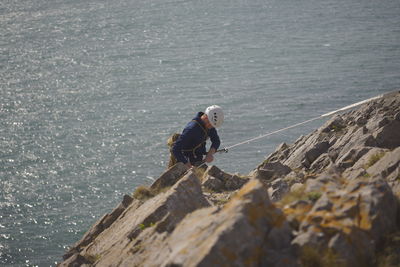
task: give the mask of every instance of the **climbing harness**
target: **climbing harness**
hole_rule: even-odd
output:
[[[289,129],[294,128],[301,125],[306,124],[319,119],[333,115],[342,111],[344,111],[358,106],[369,102],[375,100],[388,96],[400,93],[400,91],[396,91],[384,94],[383,94],[352,104],[333,111],[323,114],[319,116],[290,126],[280,129],[249,139],[233,145],[224,148],[219,150],[217,150],[217,152],[222,153],[226,153],[231,149],[238,146],[245,144],[247,144],[256,140],[264,138],[277,133],[285,131]]]
[[[179,137],[181,135],[178,133],[174,133],[173,135],[169,137],[167,141],[167,145],[169,146],[170,154],[170,158],[169,162],[168,167],[172,167],[173,165],[177,163],[177,161],[174,155],[173,154],[172,149],[175,143]],[[194,120],[191,120],[194,122],[203,130],[204,134],[204,140],[197,145],[193,148],[189,149],[184,149],[181,151],[186,152],[191,152],[194,158],[196,157],[196,153],[195,155],[196,150],[202,146],[207,140],[208,136],[208,132],[198,121]]]

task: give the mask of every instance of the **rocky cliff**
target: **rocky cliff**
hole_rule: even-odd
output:
[[[400,92],[394,92],[379,100],[366,104],[351,112],[333,117],[317,130],[300,138],[293,144],[283,144],[252,172],[246,176],[227,173],[212,165],[206,169],[188,169],[179,163],[165,172],[149,187],[139,187],[132,196],[126,195],[120,205],[110,213],[105,215],[66,253],[60,266],[281,266],[396,266],[400,261]]]

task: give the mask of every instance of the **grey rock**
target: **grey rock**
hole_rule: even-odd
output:
[[[224,182],[219,179],[215,177],[208,175],[206,175],[202,183],[202,186],[210,190],[217,192],[222,192],[224,189]]]
[[[329,147],[329,142],[325,141],[324,142],[318,143],[305,153],[305,160],[303,165],[308,168],[309,168],[312,163],[322,154],[328,151]]]
[[[321,131],[325,133],[327,133],[333,131],[339,131],[347,126],[346,125],[346,124],[342,117],[340,115],[336,115],[333,117],[321,127]]]
[[[400,166],[400,147],[399,147],[394,150],[390,152],[386,152],[381,159],[380,159],[374,164],[367,169],[367,173],[371,175],[371,176],[375,176],[379,175],[385,178],[387,177]]]
[[[332,201],[328,198],[326,194],[323,194],[316,202],[313,207],[312,210],[312,212],[323,211],[321,210],[327,211],[331,211],[333,205]]]
[[[179,162],[173,166],[166,171],[152,184],[150,188],[154,190],[159,190],[167,187],[172,186],[187,172],[188,168],[186,165],[181,162]]]
[[[166,193],[161,193],[139,206],[130,205],[119,218],[113,223],[113,227],[108,228],[101,233],[81,252],[90,255],[99,255],[104,265],[107,262],[118,262],[123,255],[123,251],[141,241],[141,236],[151,233],[156,233],[163,234],[172,232],[180,221],[188,214],[198,209],[210,206],[209,202],[203,196],[198,178],[190,171],[171,188]]]
[[[375,244],[371,241],[366,233],[356,228],[351,229],[351,233],[346,235],[341,232],[339,232],[332,237],[329,242],[328,247],[334,250],[338,258],[336,258],[336,262],[345,262],[347,266],[369,266],[371,262],[375,262]]]
[[[370,131],[375,131],[380,128],[386,125],[390,122],[389,118],[385,116],[386,117],[383,117],[379,115],[373,119],[369,120],[366,126]]]
[[[282,198],[290,189],[287,183],[282,179],[275,179],[271,184],[271,188],[270,197],[273,202],[275,202],[281,200]]]
[[[301,190],[303,190],[301,189],[305,186],[301,183],[294,183],[290,188],[290,192],[295,192]]]
[[[395,148],[400,146],[400,121],[396,120],[394,120],[389,123],[374,133],[374,137],[376,140],[378,146],[382,148],[394,149]]]
[[[397,112],[394,117],[395,120],[400,121],[400,112]]]
[[[82,248],[88,245],[99,235],[113,224],[119,217],[132,203],[134,201],[132,197],[125,195],[121,203],[110,213],[106,214],[91,227],[84,235],[81,240],[80,240],[70,248],[68,252],[63,256],[64,261],[65,260],[74,255],[80,252]],[[134,207],[138,207],[140,205],[139,201],[135,201]],[[78,257],[74,260],[80,261],[81,257]]]
[[[366,169],[370,167],[370,166],[373,162],[373,158],[380,154],[384,154],[388,151],[387,149],[379,148],[373,147],[375,148],[370,148],[367,153],[362,156],[353,166],[347,169],[343,172],[343,177],[349,180],[353,180],[359,177],[364,176],[368,176]]]
[[[232,175],[232,176],[228,178],[225,182],[225,189],[229,191],[233,191],[239,189],[246,183],[249,181],[249,178],[244,178],[240,177],[237,175]]]
[[[353,166],[358,160],[372,149],[372,147],[368,147],[360,146],[361,147],[356,147],[349,150],[346,154],[342,155],[339,159],[337,159],[336,163],[340,168],[345,169],[346,169]]]
[[[229,203],[222,209],[218,211],[214,209],[207,209],[199,210],[189,215],[179,224],[175,230],[165,241],[164,245],[157,249],[157,254],[152,254],[141,263],[145,266],[149,264],[156,266],[222,266],[228,263],[231,266],[259,266],[263,259],[266,249],[263,245],[265,238],[272,228],[279,223],[278,219],[283,215],[273,207],[261,182],[255,179],[247,183]]]
[[[301,248],[307,246],[315,248],[326,247],[328,242],[329,242],[329,237],[314,226],[310,226],[312,227],[308,227],[306,231],[299,234],[292,240],[292,245],[296,247],[297,248]]]
[[[323,153],[312,163],[309,169],[314,172],[317,173],[329,166],[330,162],[331,164],[331,159],[328,154],[329,153]]]
[[[205,172],[202,179],[202,185],[206,188],[216,192],[229,191],[233,191],[241,188],[250,178],[240,177],[234,174],[233,175],[225,172],[215,166],[209,166]]]
[[[271,180],[275,178],[282,177],[286,176],[288,174],[292,171],[289,167],[279,162],[273,162],[269,163],[266,163],[261,166],[256,170],[255,174],[255,178],[260,179],[267,180]]]

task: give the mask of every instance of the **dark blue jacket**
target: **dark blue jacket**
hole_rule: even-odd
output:
[[[182,133],[177,140],[173,146],[172,151],[174,155],[178,162],[182,162],[186,164],[189,160],[192,164],[202,160],[203,156],[207,154],[206,147],[206,141],[209,136],[211,143],[211,148],[219,149],[220,144],[220,140],[217,132],[215,128],[207,129],[200,117],[205,113],[199,112],[193,120],[187,124]]]

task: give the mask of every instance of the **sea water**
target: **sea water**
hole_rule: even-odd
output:
[[[222,140],[222,148],[317,116],[355,102],[397,89],[400,83],[400,0],[369,1],[365,0],[202,0],[196,1],[136,0],[6,0],[0,2],[0,123],[0,266],[55,266],[69,246],[79,240],[87,229],[104,214],[111,211],[121,200],[124,194],[131,194],[138,185],[148,185],[166,169],[169,153],[165,140],[173,133],[180,132],[196,113],[213,104],[221,105],[225,112],[225,123],[218,131]],[[320,120],[282,133],[234,148],[226,154],[217,154],[214,164],[227,172],[247,174],[282,142],[290,143],[320,126],[326,120]]]

